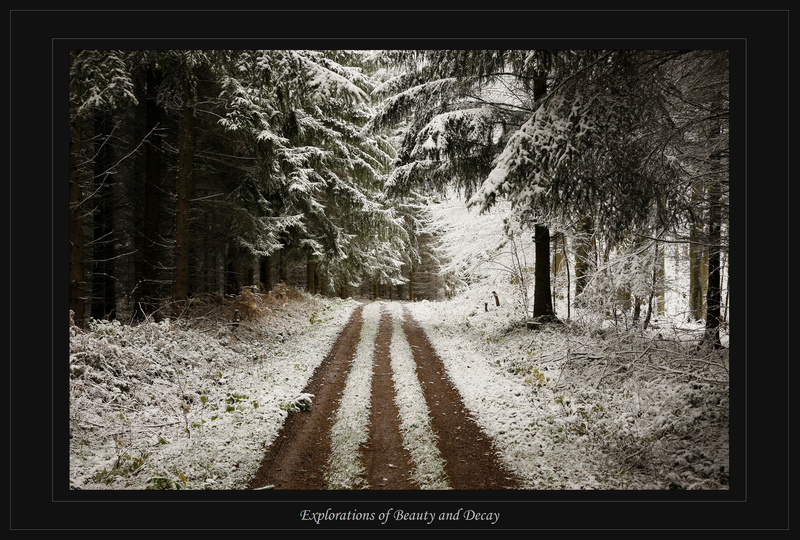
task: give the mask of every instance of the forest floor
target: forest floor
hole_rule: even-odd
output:
[[[286,287],[266,293],[247,291],[223,304],[197,302],[186,317],[130,324],[113,321],[93,321],[84,329],[70,326],[69,377],[69,485],[72,490],[619,490],[728,490],[730,472],[728,349],[696,349],[703,328],[696,324],[672,327],[666,318],[647,332],[617,328],[612,321],[574,314],[572,320],[532,331],[522,324],[512,301],[486,307],[493,290],[510,299],[510,292],[491,282],[443,302],[405,302],[324,298]],[[230,323],[236,308],[243,317],[240,325]]]
[[[419,325],[407,310],[390,310],[384,305],[380,306],[378,326],[374,335],[363,331],[365,305],[361,305],[355,310],[326,358],[314,373],[303,393],[313,396],[313,406],[289,415],[278,438],[268,447],[260,468],[248,485],[249,489],[322,490],[339,488],[331,483],[336,476],[329,471],[332,461],[332,433],[344,401],[345,387],[356,360],[359,345],[367,340],[372,348],[370,404],[368,408],[367,439],[358,445],[357,454],[348,457],[364,466],[354,487],[362,489],[403,490],[426,489],[433,475],[419,471],[424,465],[415,462],[413,444],[404,433],[394,380],[399,376],[392,364],[392,333],[403,332],[410,348],[425,403],[430,414],[430,426],[442,466],[439,480],[451,489],[470,490],[520,489],[520,481],[504,468],[497,456],[491,438],[477,425],[445,371],[444,366]]]

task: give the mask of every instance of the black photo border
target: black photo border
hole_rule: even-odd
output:
[[[786,530],[789,523],[789,249],[789,23],[788,10],[717,11],[632,10],[466,10],[302,11],[280,10],[10,10],[9,279],[9,485],[11,530],[170,530],[479,529],[576,531],[593,530]],[[731,338],[731,489],[721,492],[374,492],[282,492],[271,491],[87,492],[68,490],[66,351],[67,142],[66,51],[72,48],[475,48],[585,48],[729,48],[731,52],[731,244],[734,331]],[[455,512],[468,509],[502,515],[496,524],[462,521],[426,525],[420,522],[328,521],[320,524],[302,519],[302,511],[383,513],[390,509],[414,512]]]

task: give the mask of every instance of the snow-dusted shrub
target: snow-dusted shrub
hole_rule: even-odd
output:
[[[85,330],[71,330],[69,368],[70,486],[75,489],[242,489],[258,466],[264,445],[274,438],[288,413],[287,403],[298,409],[308,405],[301,391],[314,368],[321,361],[355,305],[352,301],[314,299],[298,294],[299,300],[281,299],[280,307],[232,331],[222,313],[232,313],[231,304],[218,305],[216,312],[208,305],[188,307],[203,314],[195,318],[149,320],[133,325],[104,321],[90,321]],[[327,314],[316,324],[309,321],[310,309]]]

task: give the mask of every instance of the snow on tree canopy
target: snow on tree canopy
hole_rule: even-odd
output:
[[[492,136],[496,115],[493,110],[487,107],[479,107],[454,111],[435,116],[419,133],[417,137],[417,144],[412,153],[413,157],[430,155],[433,151],[443,153],[447,151],[455,135],[460,139],[465,139],[470,142],[482,143]]]
[[[368,102],[368,94],[344,76],[319,63],[319,58],[309,58],[301,51],[293,51],[305,71],[308,88],[314,90],[314,100],[329,101],[340,97],[350,102]]]
[[[223,90],[220,97],[228,100],[229,113],[219,120],[220,124],[233,132],[251,126],[256,132],[257,141],[270,141],[280,144],[284,144],[288,142],[285,138],[278,135],[271,125],[273,118],[279,114],[265,96],[251,88],[246,87],[239,81],[231,77],[225,77],[222,82]]]
[[[561,94],[556,94],[541,105],[519,130],[513,133],[503,151],[497,159],[494,167],[482,185],[468,202],[469,206],[478,206],[482,212],[486,210],[501,196],[508,196],[514,207],[529,208],[538,205],[548,193],[556,176],[567,171],[579,152],[580,145],[592,131],[592,125],[586,112],[587,107],[579,97],[573,96],[571,100]]]
[[[79,53],[71,68],[71,80],[76,81],[82,81],[80,87],[73,88],[74,98],[78,104],[78,114],[88,114],[91,110],[113,109],[127,102],[136,104],[137,100],[134,94],[134,85],[121,51],[98,51],[86,50]]]
[[[370,123],[373,129],[383,127],[395,123],[407,113],[416,109],[431,108],[431,103],[437,103],[443,100],[442,96],[447,94],[449,88],[458,84],[458,80],[454,78],[446,78],[417,85],[383,99],[380,109]],[[373,91],[373,95],[379,95],[392,85],[384,85],[377,88]]]

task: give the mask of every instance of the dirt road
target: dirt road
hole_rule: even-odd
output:
[[[304,392],[314,395],[312,409],[289,415],[280,434],[267,450],[260,468],[249,484],[248,489],[318,490],[337,489],[409,490],[426,489],[481,490],[519,489],[519,483],[499,462],[491,442],[471,417],[424,332],[400,303],[375,303],[358,306],[326,358],[314,373]],[[358,429],[349,428],[357,434],[342,442],[336,422],[363,425],[363,435],[358,439]],[[352,448],[343,457],[331,457],[343,448]],[[350,472],[337,471],[344,461]]]

